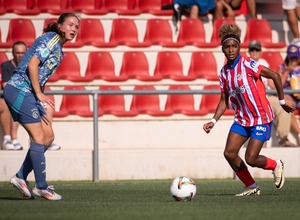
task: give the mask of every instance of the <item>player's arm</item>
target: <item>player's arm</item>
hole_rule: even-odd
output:
[[[206,133],[209,133],[210,131],[214,126],[214,125],[224,113],[226,110],[228,106],[228,99],[229,97],[227,93],[221,92],[220,100],[217,107],[214,115],[211,121],[203,125],[203,128]]]
[[[280,104],[285,111],[289,113],[289,112],[293,112],[295,108],[294,105],[295,104],[287,103],[286,104],[284,97],[284,93],[282,83],[281,76],[277,73],[268,68],[264,67],[261,70],[261,76],[265,77],[272,80],[276,89]]]
[[[50,105],[53,109],[54,108],[54,104],[52,100],[42,92],[41,87],[39,83],[38,72],[39,74],[39,65],[41,61],[35,56],[34,57],[33,55],[28,64],[28,67],[29,75],[33,89],[37,97],[42,103]]]

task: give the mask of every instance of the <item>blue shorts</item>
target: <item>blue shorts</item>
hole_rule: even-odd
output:
[[[267,124],[263,124],[249,127],[245,127],[241,125],[236,122],[234,122],[230,129],[230,131],[241,135],[247,137],[248,137],[259,140],[263,142],[264,142],[270,139],[271,135],[272,126],[272,122],[271,122]]]
[[[39,101],[34,94],[22,91],[8,84],[7,84],[4,89],[4,98],[13,118],[14,121],[17,121],[22,124],[27,124],[41,122],[41,117],[46,114],[45,110]]]

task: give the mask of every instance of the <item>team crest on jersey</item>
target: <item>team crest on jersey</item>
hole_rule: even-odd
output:
[[[50,54],[50,52],[48,48],[46,48],[42,51],[41,55],[44,59],[45,58]]]
[[[35,119],[37,119],[39,116],[38,110],[35,108],[31,110],[32,112],[32,117]]]
[[[237,80],[240,81],[242,80],[242,75],[243,74],[239,73],[237,75]]]

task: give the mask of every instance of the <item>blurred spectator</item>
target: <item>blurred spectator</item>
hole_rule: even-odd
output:
[[[234,18],[235,16],[235,11],[240,9],[243,1],[246,1],[248,10],[249,10],[250,15],[252,18],[256,18],[256,4],[255,0],[215,0],[216,2],[216,8],[214,14],[214,18],[221,18],[225,16],[225,17]]]
[[[274,123],[276,131],[278,135],[279,139],[279,145],[286,147],[293,147],[297,145],[290,142],[287,137],[289,132],[291,132],[297,142],[298,147],[300,145],[299,141],[300,129],[299,125],[294,113],[292,114],[286,114],[280,109],[282,109],[278,102],[278,97],[273,95],[269,97],[270,102],[274,110],[275,115],[276,115]],[[300,57],[300,51],[297,45],[290,44],[287,49],[287,55],[284,61],[279,67],[276,71],[281,75],[282,81],[282,85],[283,83],[285,89],[298,89],[299,84],[297,79],[300,75],[300,67],[299,63]],[[296,108],[300,109],[299,102],[299,97],[296,93],[295,95],[291,94],[284,95],[287,102],[296,102]],[[271,89],[273,89],[276,87],[268,80],[268,84]]]
[[[287,21],[290,29],[295,40],[300,40],[300,34],[298,24],[299,19],[300,21],[300,0],[282,0],[282,7],[285,12],[287,16]]]
[[[17,139],[17,131],[19,126],[19,122],[14,122],[12,118],[9,110],[3,98],[1,96],[0,101],[0,115],[1,125],[3,132],[4,136],[3,138],[2,149],[5,150],[22,150],[23,148]],[[11,77],[14,71],[14,70],[25,53],[27,49],[27,47],[25,43],[21,41],[18,41],[14,43],[12,47],[12,51],[13,59],[7,61],[2,63],[1,65],[2,79],[2,88],[4,88]]]
[[[173,24],[176,30],[177,33],[178,29],[177,24],[181,19],[182,15],[183,15],[190,18],[198,18],[200,14],[201,15],[205,15],[208,13],[213,11],[216,7],[216,5],[215,0],[174,0],[173,6],[174,10],[174,14],[172,18]]]

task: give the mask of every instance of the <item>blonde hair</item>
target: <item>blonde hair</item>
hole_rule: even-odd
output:
[[[221,40],[222,38],[222,45],[224,41],[229,38],[234,38],[240,42],[241,30],[236,24],[229,24],[226,23],[222,24],[219,30],[219,35],[218,35]]]

